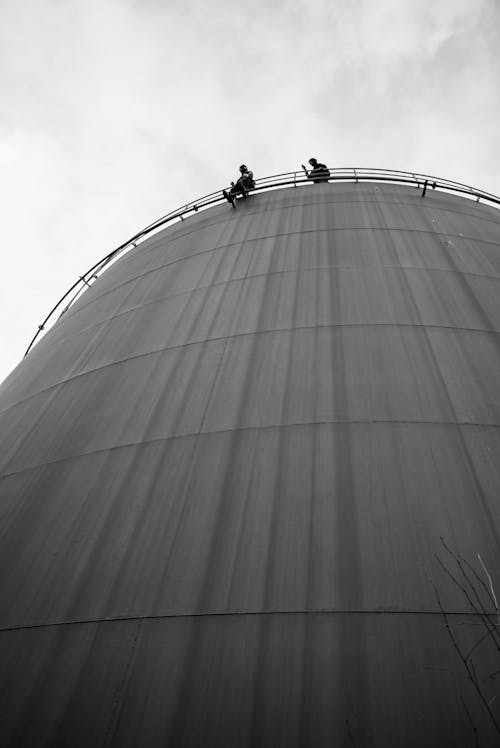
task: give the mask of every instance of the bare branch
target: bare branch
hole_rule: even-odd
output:
[[[494,597],[492,597],[490,590],[483,580],[479,575],[472,565],[471,565],[469,561],[460,555],[460,558],[463,562],[470,570],[484,589],[491,603],[496,607]]]
[[[493,598],[497,615],[500,622],[500,617],[498,605],[491,577],[479,553],[477,553],[478,558],[488,578],[490,586],[491,594]]]
[[[440,539],[443,546],[455,562],[471,590],[476,600],[480,610],[483,615],[488,616],[492,614],[488,611],[487,611],[478,593],[474,584],[468,576],[462,564],[462,558],[459,554],[455,554],[447,544],[441,535]],[[492,629],[492,637],[496,633],[496,629]],[[489,626],[491,626],[491,622],[489,618],[488,619]],[[498,610],[496,604],[495,607],[498,616]],[[485,587],[484,582],[481,586]],[[487,596],[491,599],[491,595]],[[500,636],[498,642],[500,643]]]
[[[490,633],[490,636],[499,654],[500,654],[500,635],[488,616],[488,613],[483,610],[479,610],[471,598],[467,590],[448,569],[437,555],[434,556],[445,573],[461,591],[471,607],[475,614],[479,616],[481,620]]]
[[[433,585],[439,608],[443,617],[445,625],[453,646],[457,653],[477,693],[489,715],[492,722],[498,734],[500,735],[500,727],[479,685],[472,661],[465,658],[461,650],[451,627],[448,621],[448,617],[445,611],[438,593],[437,588]]]
[[[491,636],[489,630],[487,630],[487,631],[472,647],[465,656],[467,660],[468,660],[474,651],[483,641]]]
[[[489,679],[495,679],[495,675],[496,676],[500,674],[500,670],[498,670],[491,673],[482,680],[485,681]]]
[[[478,732],[477,728],[474,723],[465,703],[461,693],[460,697],[463,707],[466,713],[474,733],[475,739],[475,748],[479,748]]]

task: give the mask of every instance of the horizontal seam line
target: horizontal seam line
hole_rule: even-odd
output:
[[[298,330],[357,328],[403,328],[433,330],[443,330],[477,334],[492,335],[496,336],[500,334],[500,330],[490,330],[483,328],[461,327],[457,326],[417,323],[406,323],[388,322],[372,323],[364,322],[356,323],[345,323],[318,324],[260,330],[256,330],[206,338],[156,349],[142,353],[138,353],[76,374],[68,378],[59,381],[7,406],[0,414],[6,413],[12,408],[24,403],[40,394],[44,393],[83,377],[108,368],[120,365],[133,360],[161,354],[167,352],[198,345],[202,345],[256,335],[260,335],[291,332]]]
[[[55,621],[43,623],[13,625],[0,628],[0,633],[31,629],[35,629],[66,626],[133,621],[154,620],[162,620],[186,618],[220,617],[239,616],[256,616],[320,614],[329,615],[407,615],[443,616],[443,611],[410,609],[406,610],[356,609],[341,610],[337,609],[302,609],[298,610],[233,611],[182,612],[153,615],[145,615],[105,617],[84,619],[75,619],[64,621]],[[497,616],[497,611],[478,613],[467,611],[450,610],[444,611],[445,615],[463,616],[479,618],[483,615],[490,616]]]
[[[254,215],[259,212],[268,213],[300,207],[308,207],[322,205],[343,205],[348,204],[361,205],[372,204],[379,207],[381,204],[388,205],[405,206],[414,208],[418,203],[414,201],[391,199],[385,199],[381,200],[372,195],[370,198],[357,199],[354,194],[350,199],[333,200],[316,200],[308,202],[302,201],[285,205],[279,205],[273,208],[269,206],[269,200],[264,210],[247,210],[246,215]],[[475,207],[474,213],[468,210],[465,214],[457,208],[435,205],[422,205],[425,210],[435,210],[455,214],[460,216],[465,215],[475,218],[479,218],[488,222],[499,226],[499,222],[492,217],[483,216],[484,211],[483,207],[492,208],[493,206],[482,204],[481,209]],[[174,238],[181,238],[189,235],[208,226],[216,226],[222,223],[227,224],[228,220],[225,215],[221,210],[222,219],[207,223],[198,229],[194,228],[177,234]],[[415,185],[410,186],[406,185],[398,185],[399,188],[406,187],[413,190],[418,189]],[[274,191],[256,193],[256,195],[271,195]],[[235,221],[239,216],[231,216],[231,222]],[[377,185],[379,192],[382,184],[378,185],[374,182],[369,184]],[[283,192],[290,188],[285,187],[279,191]],[[475,201],[468,201],[470,205],[475,205]],[[198,217],[200,224],[203,213]],[[170,227],[179,227],[179,224],[174,224]],[[456,197],[462,197],[460,194]]]
[[[500,275],[489,275],[485,273],[468,272],[450,268],[423,268],[400,265],[384,265],[316,265],[305,267],[299,267],[294,269],[276,270],[258,273],[254,273],[215,282],[197,285],[187,289],[162,296],[138,305],[117,312],[111,316],[104,319],[99,324],[103,324],[119,317],[161,302],[205,290],[234,283],[244,283],[250,279],[282,275],[312,272],[319,270],[354,270],[360,273],[365,269],[398,270],[411,273],[447,273],[458,276],[484,279],[493,282],[500,282]],[[159,266],[159,270],[167,266]],[[63,340],[74,336],[66,336]]]
[[[133,281],[151,274],[159,270],[195,257],[222,249],[245,244],[279,237],[299,235],[313,233],[322,233],[332,231],[360,230],[361,231],[405,231],[412,232],[429,233],[440,236],[449,236],[459,239],[468,239],[498,246],[500,242],[461,236],[447,232],[439,232],[420,229],[403,228],[361,227],[347,228],[337,227],[333,227],[328,229],[308,229],[301,231],[284,232],[266,235],[256,238],[230,242],[226,244],[217,245],[209,249],[205,249],[176,259],[146,270],[142,273],[114,287],[114,289],[119,288]],[[459,271],[454,271],[450,268],[450,272],[461,272]],[[94,298],[102,298],[103,294],[100,296]]]
[[[364,265],[315,265],[301,268],[282,270],[277,270],[259,273],[247,274],[229,279],[192,287],[178,292],[174,292],[137,305],[124,310],[120,310],[108,317],[103,318],[98,322],[83,328],[76,333],[68,334],[61,338],[56,342],[61,343],[68,339],[79,335],[88,330],[100,327],[106,323],[125,315],[158,303],[164,301],[177,298],[204,290],[234,283],[244,283],[249,279],[296,273],[312,272],[316,270],[353,270],[362,271],[367,268],[374,270],[378,269],[385,270],[389,269],[421,273],[447,273],[458,276],[484,279],[493,282],[500,282],[500,273],[496,275],[490,275],[482,273],[463,271],[451,268],[427,268],[413,267],[406,265],[397,265],[381,264],[377,265],[368,264]],[[79,311],[81,311],[99,298],[103,298],[107,294],[103,294],[95,298]],[[170,265],[169,264],[157,267],[161,269]],[[126,283],[131,283],[137,279],[132,279]],[[114,288],[119,288],[127,284],[122,284]],[[183,262],[185,258],[181,258],[178,262]]]
[[[492,423],[461,421],[440,421],[381,419],[336,419],[334,420],[304,421],[281,424],[274,424],[250,426],[239,426],[201,431],[196,431],[149,439],[104,447],[47,461],[39,464],[0,474],[1,479],[64,462],[83,458],[94,455],[142,446],[170,441],[177,439],[189,439],[220,434],[248,431],[257,431],[339,424],[346,425],[376,425],[380,424],[393,425],[450,427],[454,429],[465,427],[493,429],[500,429],[500,423]]]
[[[247,208],[244,216],[254,216],[260,213],[268,216],[272,213],[299,208],[306,208],[319,206],[364,205],[373,205],[379,208],[383,205],[394,205],[400,207],[408,207],[415,208],[416,202],[402,202],[391,200],[352,200],[315,201],[306,203],[302,202],[289,205],[279,205],[275,207],[251,210]],[[470,212],[464,213],[459,210],[433,205],[423,205],[424,210],[446,213],[461,217],[465,215],[479,221],[483,221],[500,227],[500,222],[489,217]],[[198,227],[172,236],[173,240],[181,239],[203,230],[220,225],[230,225],[236,221],[239,215],[231,215],[228,219],[223,217],[219,220],[202,224]],[[313,229],[300,232],[288,232],[292,233],[305,233],[309,231],[352,230],[364,229],[379,230],[395,230],[422,231],[422,229],[415,229],[407,228],[403,229],[379,226],[375,227],[333,227],[326,229]],[[441,234],[430,227],[426,232],[434,234]],[[470,238],[456,234],[452,235],[462,238]],[[174,226],[167,226],[164,230],[166,231]]]
[[[246,238],[236,241],[229,242],[223,245],[218,245],[214,247],[190,254],[146,271],[115,286],[111,290],[99,295],[94,296],[91,301],[77,309],[72,316],[75,316],[96,300],[105,296],[109,293],[158,270],[184,260],[203,255],[213,251],[251,242],[262,241],[266,239],[288,236],[301,235],[312,233],[319,233],[341,231],[392,231],[414,233],[421,233],[430,234],[434,236],[440,236],[453,237],[457,239],[465,239],[498,246],[499,242],[446,232],[437,231],[430,229],[423,229],[392,227],[388,226],[384,227],[333,227],[321,229],[316,228],[270,234],[252,238]],[[99,278],[104,277],[105,270]]]

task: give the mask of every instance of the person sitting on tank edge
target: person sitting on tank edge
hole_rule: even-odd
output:
[[[237,194],[242,194],[243,198],[247,197],[249,191],[255,187],[255,182],[253,178],[253,171],[252,173],[244,163],[239,167],[240,175],[236,183],[231,182],[231,187],[229,191],[223,190],[224,197],[229,200],[232,201]]]
[[[330,172],[326,165],[318,162],[316,158],[310,158],[308,162],[312,167],[309,173],[304,164],[301,165],[308,179],[312,179],[316,183],[324,182],[328,180],[330,176]]]

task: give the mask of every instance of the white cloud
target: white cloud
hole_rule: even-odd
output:
[[[498,116],[500,107],[498,88],[499,10],[494,0],[442,0],[432,4],[414,0],[314,0],[283,0],[236,3],[225,0],[86,0],[5,0],[0,7],[0,129],[1,203],[5,212],[2,229],[5,251],[2,307],[4,342],[0,364],[0,380],[18,359],[41,318],[79,273],[139,228],[178,205],[224,185],[243,160],[261,175],[292,169],[312,154],[334,165],[359,165],[427,171],[500,192]]]

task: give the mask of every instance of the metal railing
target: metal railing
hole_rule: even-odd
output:
[[[121,255],[132,248],[167,224],[176,220],[183,221],[190,215],[225,200],[221,189],[188,203],[158,219],[140,231],[113,250],[84,273],[68,290],[50,311],[39,326],[24,355],[29,352],[49,322],[54,321],[57,311],[61,317],[72,305],[93,283],[105,269]],[[500,207],[500,197],[467,185],[429,175],[395,170],[352,167],[346,168],[330,168],[329,182],[387,182],[397,184],[409,184],[422,189],[422,197],[426,196],[426,191],[430,188],[448,192],[458,193],[477,201],[481,200]],[[256,192],[284,187],[293,187],[313,185],[302,170],[283,173],[261,178],[255,180],[255,187],[251,192]]]

